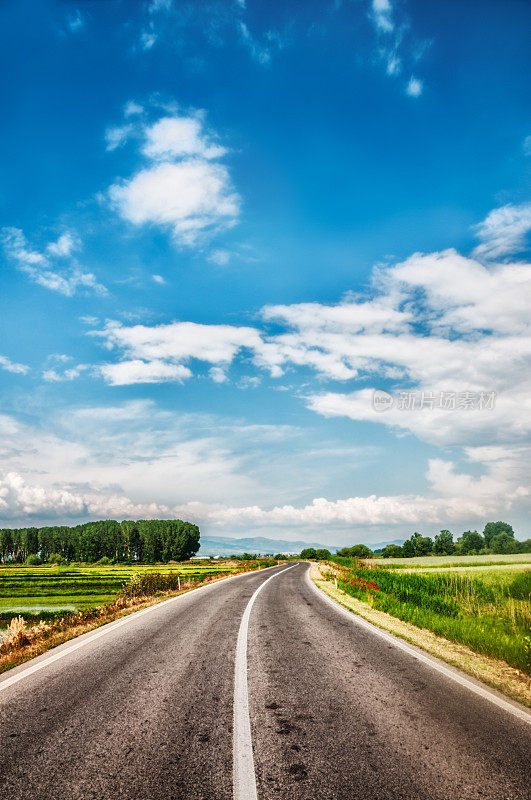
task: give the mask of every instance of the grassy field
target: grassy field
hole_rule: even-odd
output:
[[[522,565],[531,567],[531,554],[509,554],[505,555],[488,555],[444,556],[431,556],[411,558],[382,558],[370,562],[382,566],[387,566],[393,569],[413,568],[418,569],[437,569],[453,567],[459,568]]]
[[[0,566],[0,627],[5,627],[13,617],[21,615],[28,620],[50,619],[62,612],[91,609],[113,600],[125,583],[133,574],[164,573],[174,572],[187,580],[202,580],[209,577],[233,572],[242,566],[235,566],[234,562],[222,563],[215,562],[211,563],[184,562],[164,565],[104,566],[94,565],[72,566]]]
[[[495,565],[492,557],[470,557],[466,562],[449,559],[438,557],[404,560],[410,563],[397,565],[392,559],[386,563],[353,561],[349,559],[339,559],[338,584],[343,591],[399,619],[430,631],[451,641],[466,645],[474,651],[505,661],[512,666],[531,675],[531,567],[528,555],[506,556]]]

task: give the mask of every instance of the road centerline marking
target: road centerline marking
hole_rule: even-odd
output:
[[[254,592],[245,609],[240,625],[237,641],[235,663],[234,688],[233,723],[233,800],[257,800],[257,792],[250,720],[247,669],[248,629],[251,610],[257,596],[267,583],[297,565],[293,565],[269,577]]]

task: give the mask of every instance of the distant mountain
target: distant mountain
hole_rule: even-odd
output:
[[[312,547],[317,549],[326,548],[333,554],[339,547],[312,542],[299,541],[279,540],[260,537],[240,538],[201,536],[198,556],[211,556],[220,555],[227,556],[241,554],[245,552],[260,554],[299,554],[303,548]]]

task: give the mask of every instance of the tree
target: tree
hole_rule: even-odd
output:
[[[494,554],[508,554],[520,552],[520,543],[512,536],[505,532],[500,532],[492,537],[490,541],[490,548]]]
[[[366,545],[362,544],[358,544],[350,547],[345,547],[337,551],[336,555],[343,557],[366,558],[372,557],[374,555],[372,551]]]
[[[403,549],[401,546],[394,544],[389,544],[382,550],[381,555],[384,558],[392,558],[403,557]]]
[[[453,540],[453,536],[451,532],[447,530],[442,530],[435,537],[433,549],[435,554],[440,555],[450,555],[455,552],[455,546]]]
[[[360,558],[369,558],[373,556],[373,552],[370,548],[363,544],[358,544],[349,548],[350,553],[351,557]]]
[[[71,527],[63,526],[49,526],[41,528],[0,529],[0,562],[15,561],[21,563],[30,555],[38,555],[45,561],[57,561],[57,557],[69,561],[85,561],[92,564],[103,558],[119,561],[153,562],[163,560],[187,560],[199,550],[200,531],[196,525],[180,520],[146,520],[130,521],[100,520]]]
[[[497,522],[490,522],[486,524],[483,533],[486,546],[490,548],[492,539],[503,532],[514,539],[514,530],[510,524],[499,521]]]
[[[329,550],[324,548],[321,548],[316,550],[316,558],[320,560],[328,560],[331,558],[331,554]]]
[[[317,559],[317,551],[313,548],[306,548],[302,550],[300,554],[300,558],[305,559]]]
[[[402,551],[403,557],[410,558],[414,557],[416,555],[414,542],[410,539],[405,541],[402,547]]]
[[[423,537],[420,533],[416,532],[403,544],[402,551],[404,557],[416,557],[428,555],[432,552],[433,546],[433,541],[428,537]]]
[[[484,538],[476,531],[466,531],[458,540],[458,546],[460,554],[477,554],[484,546]]]

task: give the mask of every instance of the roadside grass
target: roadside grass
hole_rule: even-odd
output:
[[[394,570],[351,560],[350,564],[332,565],[342,591],[396,618],[428,630],[445,639],[465,645],[474,651],[503,661],[527,674],[531,674],[531,569],[525,569],[513,575],[511,579],[496,580],[496,570],[486,581],[475,576],[457,574],[453,571],[428,573],[424,570]],[[333,577],[330,570],[326,578]]]
[[[232,573],[241,569],[241,563],[232,561],[201,564],[188,562],[153,565],[80,565],[56,566],[44,565],[36,567],[21,565],[0,565],[0,628],[7,626],[11,619],[20,616],[31,622],[49,621],[62,614],[73,611],[86,611],[111,602],[120,592],[133,575],[147,576],[158,575],[178,575],[184,580],[195,582]]]
[[[441,637],[429,630],[401,620],[372,606],[370,598],[365,602],[346,593],[339,588],[335,589],[329,573],[328,580],[324,580],[323,569],[328,572],[329,565],[325,567],[314,564],[311,569],[311,576],[316,585],[338,603],[362,618],[400,638],[405,640],[499,691],[531,709],[531,677],[502,660],[478,653],[466,646]]]

